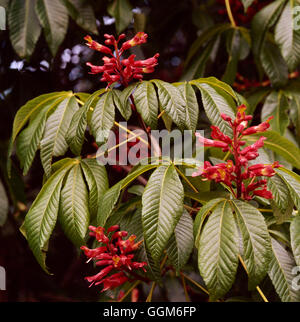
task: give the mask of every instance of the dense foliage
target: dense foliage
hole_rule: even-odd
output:
[[[39,290],[25,285],[23,299],[85,299],[150,301],[161,299],[171,301],[300,301],[299,279],[300,253],[300,148],[300,85],[299,80],[300,48],[299,1],[285,0],[266,1],[234,0],[180,1],[175,7],[173,1],[114,0],[110,1],[58,0],[0,0],[8,15],[8,30],[1,32],[0,105],[3,110],[3,118],[0,192],[1,196],[0,220],[2,245],[15,246],[19,253],[21,265],[34,267],[44,286]],[[165,154],[151,130],[189,132],[191,136],[190,156]],[[0,265],[18,271],[18,265],[9,259],[9,251],[0,248]],[[99,156],[110,156],[111,151],[117,163],[101,165]],[[122,136],[110,147],[110,134],[121,132]],[[54,279],[64,290],[51,289],[48,284]],[[84,264],[85,256],[96,261],[95,266]],[[140,159],[135,163],[121,163],[125,159]],[[88,281],[97,285],[89,290],[84,279]],[[54,276],[45,275],[35,262],[47,273],[54,272]],[[198,153],[204,155],[204,161],[197,158]],[[103,266],[99,273],[96,266]]]

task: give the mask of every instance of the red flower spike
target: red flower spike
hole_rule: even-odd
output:
[[[233,160],[228,160],[227,163],[222,163],[212,166],[209,162],[205,161],[204,166],[199,168],[192,176],[200,176],[205,180],[212,180],[218,183],[223,183],[228,186],[235,198],[239,199],[250,200],[257,196],[268,199],[272,199],[272,193],[267,190],[267,181],[260,177],[271,177],[275,175],[274,169],[281,166],[277,161],[272,164],[257,164],[248,166],[249,161],[256,159],[259,155],[258,150],[263,147],[266,137],[261,136],[256,142],[242,149],[240,148],[247,143],[241,139],[245,135],[266,131],[269,127],[270,118],[266,121],[256,126],[252,126],[247,129],[248,121],[252,119],[252,115],[246,115],[246,106],[242,105],[237,108],[236,118],[233,121],[227,114],[221,114],[222,119],[229,123],[233,131],[233,138],[228,137],[216,126],[211,126],[212,131],[211,135],[213,140],[207,139],[196,133],[199,142],[205,146],[222,148],[223,151],[229,151]]]
[[[84,38],[87,42],[87,46],[93,49],[109,55],[110,57],[105,56],[103,59],[104,65],[98,66],[92,65],[89,61],[87,64],[91,69],[91,74],[103,73],[101,81],[107,82],[108,86],[116,82],[118,82],[124,86],[127,87],[130,82],[135,79],[142,79],[144,74],[151,73],[154,71],[159,55],[157,52],[153,57],[143,60],[139,60],[135,61],[135,55],[131,55],[124,60],[122,56],[125,51],[132,47],[143,44],[147,41],[147,33],[139,32],[131,39],[123,43],[120,49],[118,46],[119,42],[125,38],[125,34],[121,34],[117,41],[113,35],[104,34],[105,39],[105,44],[114,48],[114,54],[111,49],[96,42],[88,35]]]
[[[130,280],[139,278],[144,279],[143,277],[138,275],[135,271],[139,269],[145,271],[146,262],[133,262],[134,254],[131,253],[138,248],[142,241],[135,243],[136,236],[132,235],[126,240],[122,239],[128,235],[128,231],[116,231],[120,228],[117,224],[107,229],[107,234],[113,233],[110,238],[105,234],[105,229],[102,227],[97,227],[91,226],[89,227],[91,231],[90,235],[95,237],[100,242],[107,245],[98,247],[94,249],[90,249],[85,246],[81,247],[85,254],[90,260],[92,259],[96,260],[96,266],[104,266],[104,268],[96,275],[84,278],[92,284],[89,286],[103,284],[102,292],[106,290],[114,288],[121,285],[130,279],[128,275],[133,275]],[[109,274],[114,270],[120,271],[109,276]]]

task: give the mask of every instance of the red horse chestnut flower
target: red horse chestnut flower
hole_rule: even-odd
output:
[[[108,47],[100,44],[93,40],[89,35],[84,38],[87,42],[87,45],[92,49],[99,51],[110,56],[111,57],[104,56],[102,59],[105,65],[99,66],[94,65],[89,62],[86,63],[91,69],[91,74],[102,74],[101,82],[107,82],[109,86],[115,82],[119,83],[126,87],[134,79],[140,80],[143,78],[143,74],[154,72],[154,67],[157,65],[158,53],[152,57],[144,60],[135,60],[136,56],[132,54],[127,58],[123,58],[122,56],[125,51],[135,46],[143,44],[147,41],[147,34],[143,32],[138,32],[133,38],[123,43],[120,49],[119,46],[119,42],[125,38],[125,34],[121,34],[117,39],[112,35],[105,34],[105,44],[114,48],[114,52]]]
[[[95,275],[86,277],[86,280],[91,283],[89,286],[102,284],[103,286],[102,292],[120,286],[126,282],[133,279],[132,276],[136,279],[139,277],[143,278],[134,272],[136,270],[141,269],[145,271],[146,262],[136,262],[132,261],[134,257],[133,251],[137,250],[141,242],[135,243],[136,235],[131,235],[127,240],[123,240],[123,238],[128,236],[128,232],[124,231],[119,231],[119,225],[114,225],[107,229],[106,235],[104,227],[98,227],[90,226],[90,235],[96,238],[97,241],[105,245],[106,246],[101,246],[94,249],[90,249],[85,246],[80,247],[89,259],[88,262],[92,259],[96,260],[96,266],[105,266],[100,272]],[[109,275],[113,270],[117,270],[119,272]],[[111,234],[110,238],[107,234]]]
[[[273,197],[271,192],[267,190],[267,181],[260,177],[271,177],[275,175],[274,169],[281,166],[277,161],[272,164],[257,164],[249,166],[249,161],[256,159],[259,155],[258,150],[264,146],[265,137],[261,136],[256,142],[242,149],[240,148],[247,143],[241,139],[246,135],[248,135],[266,131],[269,127],[269,122],[272,118],[271,117],[266,121],[258,125],[247,128],[249,122],[253,117],[246,114],[246,105],[240,105],[237,110],[236,117],[234,120],[226,114],[221,114],[222,119],[229,123],[233,131],[233,139],[226,135],[216,126],[211,126],[212,131],[211,135],[214,140],[207,139],[198,134],[196,134],[200,143],[205,146],[222,148],[223,151],[229,151],[233,159],[213,166],[209,162],[205,161],[203,166],[193,173],[193,176],[202,176],[203,180],[212,180],[218,183],[221,182],[228,186],[231,191],[236,198],[241,198],[245,200],[251,200],[253,197],[258,196],[268,199]]]

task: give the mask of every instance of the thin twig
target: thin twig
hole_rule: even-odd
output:
[[[139,280],[135,282],[127,291],[122,297],[122,298],[118,300],[118,302],[122,302],[132,291],[132,290],[138,286],[141,282],[140,280]]]
[[[182,273],[180,273],[183,286],[186,300],[188,302],[190,302],[190,300],[187,289],[186,285],[185,278]]]
[[[205,293],[208,295],[209,295],[209,292],[203,287],[198,283],[191,278],[186,275],[185,274],[181,272],[181,275],[185,277],[184,278],[191,282],[192,283],[200,289]]]
[[[237,26],[232,13],[230,5],[230,0],[225,0],[226,8],[229,19],[231,23],[232,27],[236,28],[236,26]]]
[[[265,302],[269,302],[266,297],[262,291],[259,286],[256,286],[256,288],[258,292],[264,301]],[[243,260],[240,254],[238,256],[241,263],[245,271],[246,271],[247,275],[249,275],[247,268],[244,261]]]
[[[175,166],[175,168],[180,175],[187,183],[192,189],[194,192],[199,193],[199,192],[187,178],[178,168],[178,167]]]

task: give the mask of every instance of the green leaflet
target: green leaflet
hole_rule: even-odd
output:
[[[39,111],[29,124],[27,128],[23,130],[17,138],[17,144],[16,142],[17,150],[17,155],[20,160],[21,166],[23,169],[23,175],[26,175],[34,159],[36,152],[38,148],[44,132],[49,106],[45,105],[47,111]]]
[[[20,159],[24,174],[26,174],[30,167],[40,143],[43,133],[44,133],[45,121],[48,116],[57,106],[61,102],[66,98],[70,98],[73,94],[70,92],[54,92],[56,93],[45,94],[29,101],[19,109],[14,119],[13,128],[8,154],[7,169],[10,176],[10,169],[11,165],[10,161],[10,157],[12,153],[14,143],[18,135],[27,122],[30,121],[28,127],[23,131],[18,139],[17,149],[17,153]]]
[[[175,228],[174,233],[171,237],[168,243],[166,251],[167,251],[168,257],[176,269],[177,275],[179,272],[187,262],[191,254],[193,247],[194,240],[193,237],[193,221],[189,213],[185,210],[182,215]]]
[[[204,280],[209,292],[210,298],[212,301],[220,298],[228,292],[234,282],[238,264],[238,233],[231,208],[229,202],[225,200],[219,203],[212,211],[200,235],[198,250],[198,264],[200,273]]]
[[[271,247],[268,229],[263,216],[256,208],[249,204],[249,203],[237,200],[233,200],[231,203],[235,212],[235,216],[242,236],[243,246],[243,252],[242,257],[245,263],[249,277],[249,289],[254,289],[262,280],[266,275],[268,271],[268,263],[269,265]]]
[[[174,166],[172,165],[163,165],[159,167],[152,173],[146,186],[142,198],[142,218],[145,242],[155,262],[158,262],[182,214],[183,208],[183,200],[184,194],[183,187]]]
[[[186,60],[185,61],[185,67],[189,65],[192,58],[197,54],[199,50],[202,46],[203,45],[212,39],[213,39],[224,32],[232,27],[231,24],[227,23],[225,24],[220,24],[214,25],[201,34],[192,45],[190,49]]]
[[[261,50],[268,30],[276,21],[285,2],[285,0],[277,0],[272,2],[257,13],[252,20],[251,31],[253,50],[255,57],[260,57]]]
[[[291,244],[294,257],[295,261],[298,266],[300,266],[300,222],[300,217],[298,213],[292,220],[290,226],[290,232]]]
[[[267,131],[260,134],[245,136],[245,139],[250,145],[258,140],[260,136],[264,136],[268,139],[264,141],[264,146],[282,156],[295,167],[300,169],[300,152],[299,148],[290,141],[284,137],[283,137],[278,133],[274,131]]]
[[[99,202],[98,208],[97,221],[97,226],[104,226],[108,218],[112,213],[119,198],[121,190],[123,189],[133,181],[139,176],[143,174],[143,173],[159,166],[158,164],[149,164],[147,165],[141,165],[136,168],[123,179],[116,184],[105,192],[105,193]]]
[[[48,241],[56,223],[59,208],[60,196],[60,192],[65,174],[67,173],[74,164],[75,161],[72,160],[67,162],[46,181],[31,207],[25,218],[25,229],[28,242],[31,249],[38,262],[45,271],[48,272],[45,262]]]
[[[105,89],[101,89],[86,97],[83,106],[76,111],[73,116],[70,126],[66,135],[66,140],[72,152],[76,155],[80,155],[84,141],[86,128],[88,123],[88,114],[92,109],[95,102],[101,94],[105,93]],[[81,96],[78,92],[76,95]]]
[[[91,117],[90,124],[92,134],[99,145],[105,143],[109,136],[109,132],[112,128],[114,124],[115,116],[115,111],[112,91],[108,91],[101,96],[94,109]]]
[[[276,170],[277,173],[285,183],[290,193],[290,195],[294,203],[298,210],[300,209],[300,176],[293,172],[285,168],[280,168]]]
[[[185,113],[186,105],[185,101],[181,93],[178,88],[173,85],[163,81],[159,80],[150,80],[158,87],[158,97],[161,107],[178,127],[181,129],[184,129],[186,125],[186,117]]]
[[[136,242],[143,240],[143,242],[135,254],[135,260],[140,261],[146,261],[148,265],[146,268],[147,272],[147,276],[156,282],[161,283],[161,274],[159,264],[154,262],[147,248],[143,239],[143,230],[141,213],[143,209],[139,208],[133,212],[131,211],[127,214],[122,214],[120,220],[115,224],[120,224],[120,229],[128,231],[128,235],[136,235]]]
[[[203,206],[201,208],[196,217],[194,224],[194,233],[195,245],[198,249],[200,236],[202,229],[203,225],[206,218],[210,213],[220,202],[223,202],[227,199],[221,198],[216,198],[211,200],[210,200]]]
[[[22,58],[29,58],[33,52],[41,32],[41,27],[34,9],[36,0],[27,0],[21,1],[17,0],[13,0],[10,5],[8,17],[8,21],[10,33],[10,39],[13,46],[17,54]]]
[[[219,127],[221,131],[230,136],[232,135],[232,130],[228,123],[221,118],[221,114],[224,113],[228,115],[234,119],[234,111],[233,113],[234,106],[230,104],[225,97],[226,96],[224,92],[221,94],[219,91],[219,86],[210,85],[204,82],[202,83],[199,81],[194,81],[189,83],[196,85],[199,89],[201,93],[203,106],[207,116],[211,123]]]
[[[280,47],[282,55],[286,62],[290,71],[294,71],[294,70],[298,65],[300,61],[300,31],[295,29],[294,22],[294,16],[295,18],[294,9],[300,2],[296,0],[289,0],[286,4],[280,17],[276,25],[275,30],[275,40]]]
[[[104,194],[108,189],[108,179],[106,169],[104,165],[99,165],[96,159],[83,159],[81,162],[82,171],[83,171],[85,179],[87,183],[89,191],[89,209],[91,216],[91,220],[97,216],[98,206],[100,201]]]
[[[65,154],[68,148],[68,145],[66,141],[66,137],[67,131],[69,127],[74,114],[78,109],[78,105],[74,96],[70,96],[72,97],[67,98],[59,104],[55,111],[51,114],[47,120],[43,137],[40,147],[41,151],[41,159],[42,163],[46,176],[49,176],[51,171],[51,164],[53,156],[60,156]]]
[[[133,94],[134,100],[135,105],[138,112],[141,116],[146,124],[152,128],[150,129],[156,129],[157,125],[157,117],[159,105],[154,85],[150,82],[146,81],[142,81],[137,87]]]
[[[72,168],[67,175],[63,186],[61,191],[59,211],[59,221],[67,237],[78,247],[84,244],[84,240],[87,232],[90,219],[90,216],[88,206],[88,190],[86,186],[80,164],[78,161]]]
[[[185,82],[182,84],[177,85],[177,86],[181,92],[186,102],[186,110],[185,108],[186,116],[186,123],[187,129],[191,130],[194,132],[196,129],[198,121],[199,112],[199,108],[195,92],[194,93],[193,87],[187,82]]]
[[[53,0],[49,1],[45,0],[36,0],[36,12],[38,16],[40,22],[44,29],[44,34],[47,42],[50,48],[52,55],[55,56],[57,52],[59,47],[64,39],[67,31],[68,25],[68,12],[62,1],[58,0]]]
[[[54,93],[44,94],[39,96],[29,101],[19,109],[15,117],[13,125],[12,140],[14,142],[18,134],[25,125],[32,115],[37,111],[41,110],[46,104],[50,106],[56,99],[61,98],[63,99],[69,97],[73,95],[72,92],[52,92]]]
[[[126,104],[128,103],[122,99],[122,91],[114,89],[113,88],[112,92],[114,104],[126,121],[128,121],[132,113],[132,110],[130,104]]]
[[[283,302],[300,302],[300,293],[292,287],[292,283],[295,276],[293,273],[293,269],[296,265],[291,255],[279,242],[272,238],[272,247],[273,253],[268,272],[270,279],[271,279],[276,291]]]
[[[274,131],[279,132],[283,136],[289,123],[289,118],[288,113],[289,103],[286,97],[284,96],[282,91],[277,92],[272,92],[268,95],[266,99],[261,113],[261,117],[262,121],[266,121],[271,115],[274,118],[270,122],[270,128]]]
[[[92,6],[87,2],[83,0],[63,0],[66,7],[71,17],[75,20],[77,24],[85,30],[92,33],[97,34],[98,34],[96,22],[96,20]]]
[[[262,65],[267,75],[271,82],[274,87],[283,87],[287,83],[288,79],[288,68],[284,59],[283,58],[277,45],[267,41],[263,45],[260,57]]]
[[[129,1],[127,0],[113,0],[107,9],[109,14],[115,18],[116,22],[115,21],[116,29],[117,33],[120,34],[130,23],[133,17],[132,7]]]

